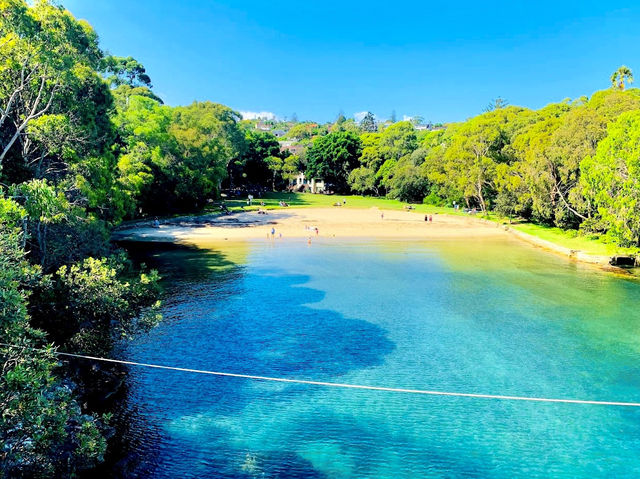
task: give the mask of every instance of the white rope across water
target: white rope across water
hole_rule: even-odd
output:
[[[194,369],[114,359],[54,351],[54,355],[104,362],[158,369],[217,376],[239,378],[255,380],[295,384],[301,384],[328,387],[401,393],[423,395],[458,397],[520,401],[596,405],[630,407],[640,407],[640,403],[632,402],[608,401],[573,399],[551,398],[489,394],[469,393],[414,389],[352,384],[285,378],[225,372]],[[0,343],[0,346],[12,348],[24,348],[21,346]],[[45,352],[45,349],[28,348],[36,351]]]

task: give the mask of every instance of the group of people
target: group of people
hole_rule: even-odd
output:
[[[319,232],[319,230],[317,226],[313,226],[305,225],[305,230],[310,231],[315,231],[316,236],[318,236]]]

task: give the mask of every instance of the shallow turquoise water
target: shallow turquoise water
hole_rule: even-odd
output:
[[[128,344],[120,356],[132,360],[201,369],[384,386],[495,394],[624,401],[640,401],[640,283],[602,273],[505,239],[488,241],[410,242],[377,241],[317,242],[310,247],[298,241],[258,242],[207,250],[159,249],[149,261],[166,271],[169,297],[164,310],[166,321],[148,335]],[[640,473],[640,409],[440,397],[279,384],[155,370],[131,368],[125,411],[128,429],[125,435],[136,456],[119,472],[130,477],[215,477],[238,478],[266,477],[389,478],[444,477],[637,477]]]

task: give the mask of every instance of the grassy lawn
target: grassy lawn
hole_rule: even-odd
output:
[[[575,250],[579,250],[585,253],[593,255],[604,255],[611,256],[617,254],[633,254],[638,252],[638,248],[624,248],[608,243],[603,242],[601,239],[580,235],[575,235],[575,232],[563,230],[559,228],[552,228],[529,223],[511,225],[515,229],[566,248]]]
[[[375,207],[382,209],[393,210],[403,210],[409,203],[384,198],[368,197],[353,195],[329,195],[305,193],[267,193],[261,198],[255,198],[251,207],[247,205],[246,200],[226,200],[227,207],[232,211],[236,211],[242,208],[246,211],[256,210],[261,208],[260,201],[264,201],[265,204],[264,209],[280,209],[279,201],[284,201],[292,207],[300,208],[311,207],[333,207],[334,203],[346,200],[346,204],[341,207],[345,208],[364,209]],[[461,211],[457,212],[452,208],[435,206],[420,204],[413,204],[414,211],[429,213],[464,214]]]

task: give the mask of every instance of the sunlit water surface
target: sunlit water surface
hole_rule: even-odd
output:
[[[380,386],[509,395],[625,401],[640,401],[640,284],[572,263],[505,238],[501,240],[431,242],[318,240],[311,246],[296,240],[217,245],[202,249],[144,246],[147,262],[163,270],[168,294],[164,309],[165,321],[149,334],[126,345],[119,355],[129,360],[199,369]],[[125,438],[133,454],[113,467],[114,475],[151,478],[392,478],[451,477],[503,478],[518,477],[638,477],[640,473],[640,409],[589,405],[536,403],[417,395],[282,384],[131,367],[128,382],[128,396],[120,416],[127,421]]]

